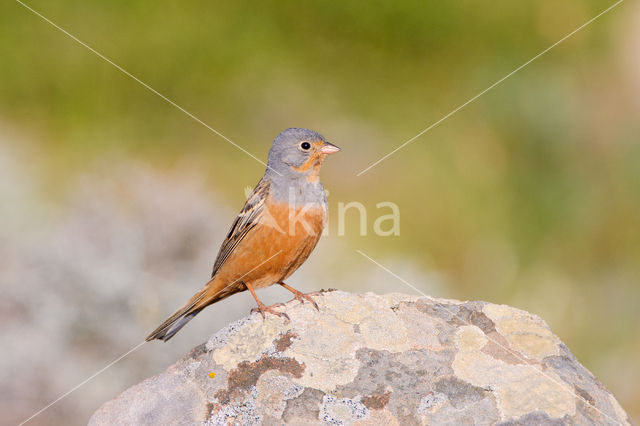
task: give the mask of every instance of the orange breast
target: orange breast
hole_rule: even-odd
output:
[[[238,245],[217,273],[216,280],[228,284],[237,281],[249,282],[256,288],[264,287],[285,279],[293,273],[308,257],[320,238],[324,226],[325,212],[322,206],[308,206],[291,208],[286,204],[267,203],[267,207],[261,218],[259,224],[252,229]]]

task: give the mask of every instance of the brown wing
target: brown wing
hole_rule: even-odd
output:
[[[227,259],[234,249],[243,239],[251,229],[256,226],[264,210],[265,201],[269,192],[269,182],[263,179],[256,186],[233,223],[230,230],[222,244],[214,265],[212,273],[212,277],[214,276]]]

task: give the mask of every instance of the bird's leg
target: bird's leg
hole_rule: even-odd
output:
[[[312,303],[312,305],[317,309],[315,310],[320,310],[316,302],[307,294],[301,292],[295,289],[283,282],[279,282],[277,283],[294,294],[294,298],[302,303],[306,300]]]
[[[265,317],[265,312],[267,312],[277,316],[284,317],[287,321],[291,321],[289,317],[286,313],[277,311],[272,308],[265,305],[259,300],[254,290],[252,285],[248,283],[244,283],[249,290],[256,301],[258,305],[258,307],[251,310],[252,313],[256,311],[260,312],[264,320]]]

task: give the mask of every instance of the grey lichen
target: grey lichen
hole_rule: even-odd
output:
[[[351,424],[357,420],[364,419],[369,416],[369,411],[363,403],[356,399],[342,398],[336,398],[330,395],[324,395],[320,411],[320,420],[324,423],[330,425],[340,425]]]

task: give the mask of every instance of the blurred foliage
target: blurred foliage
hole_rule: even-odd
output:
[[[389,199],[401,207],[401,237],[359,237],[354,225],[348,235],[351,246],[365,250],[377,259],[393,256],[410,258],[426,270],[436,270],[446,277],[449,294],[438,295],[511,304],[542,315],[584,364],[607,384],[632,414],[640,415],[640,371],[636,361],[640,356],[640,286],[640,166],[638,69],[629,69],[628,37],[640,10],[624,3],[363,175],[355,174],[587,21],[612,3],[579,0],[414,2],[320,2],[104,1],[100,2],[32,0],[29,5],[263,160],[273,137],[286,126],[313,127],[344,150],[328,162],[323,173],[334,215],[337,201],[363,201],[375,216],[375,203]],[[0,6],[0,120],[30,137],[31,166],[41,171],[43,195],[57,200],[78,173],[122,156],[135,157],[164,170],[188,162],[235,206],[241,205],[244,186],[255,183],[264,167],[18,4],[4,1]]]

